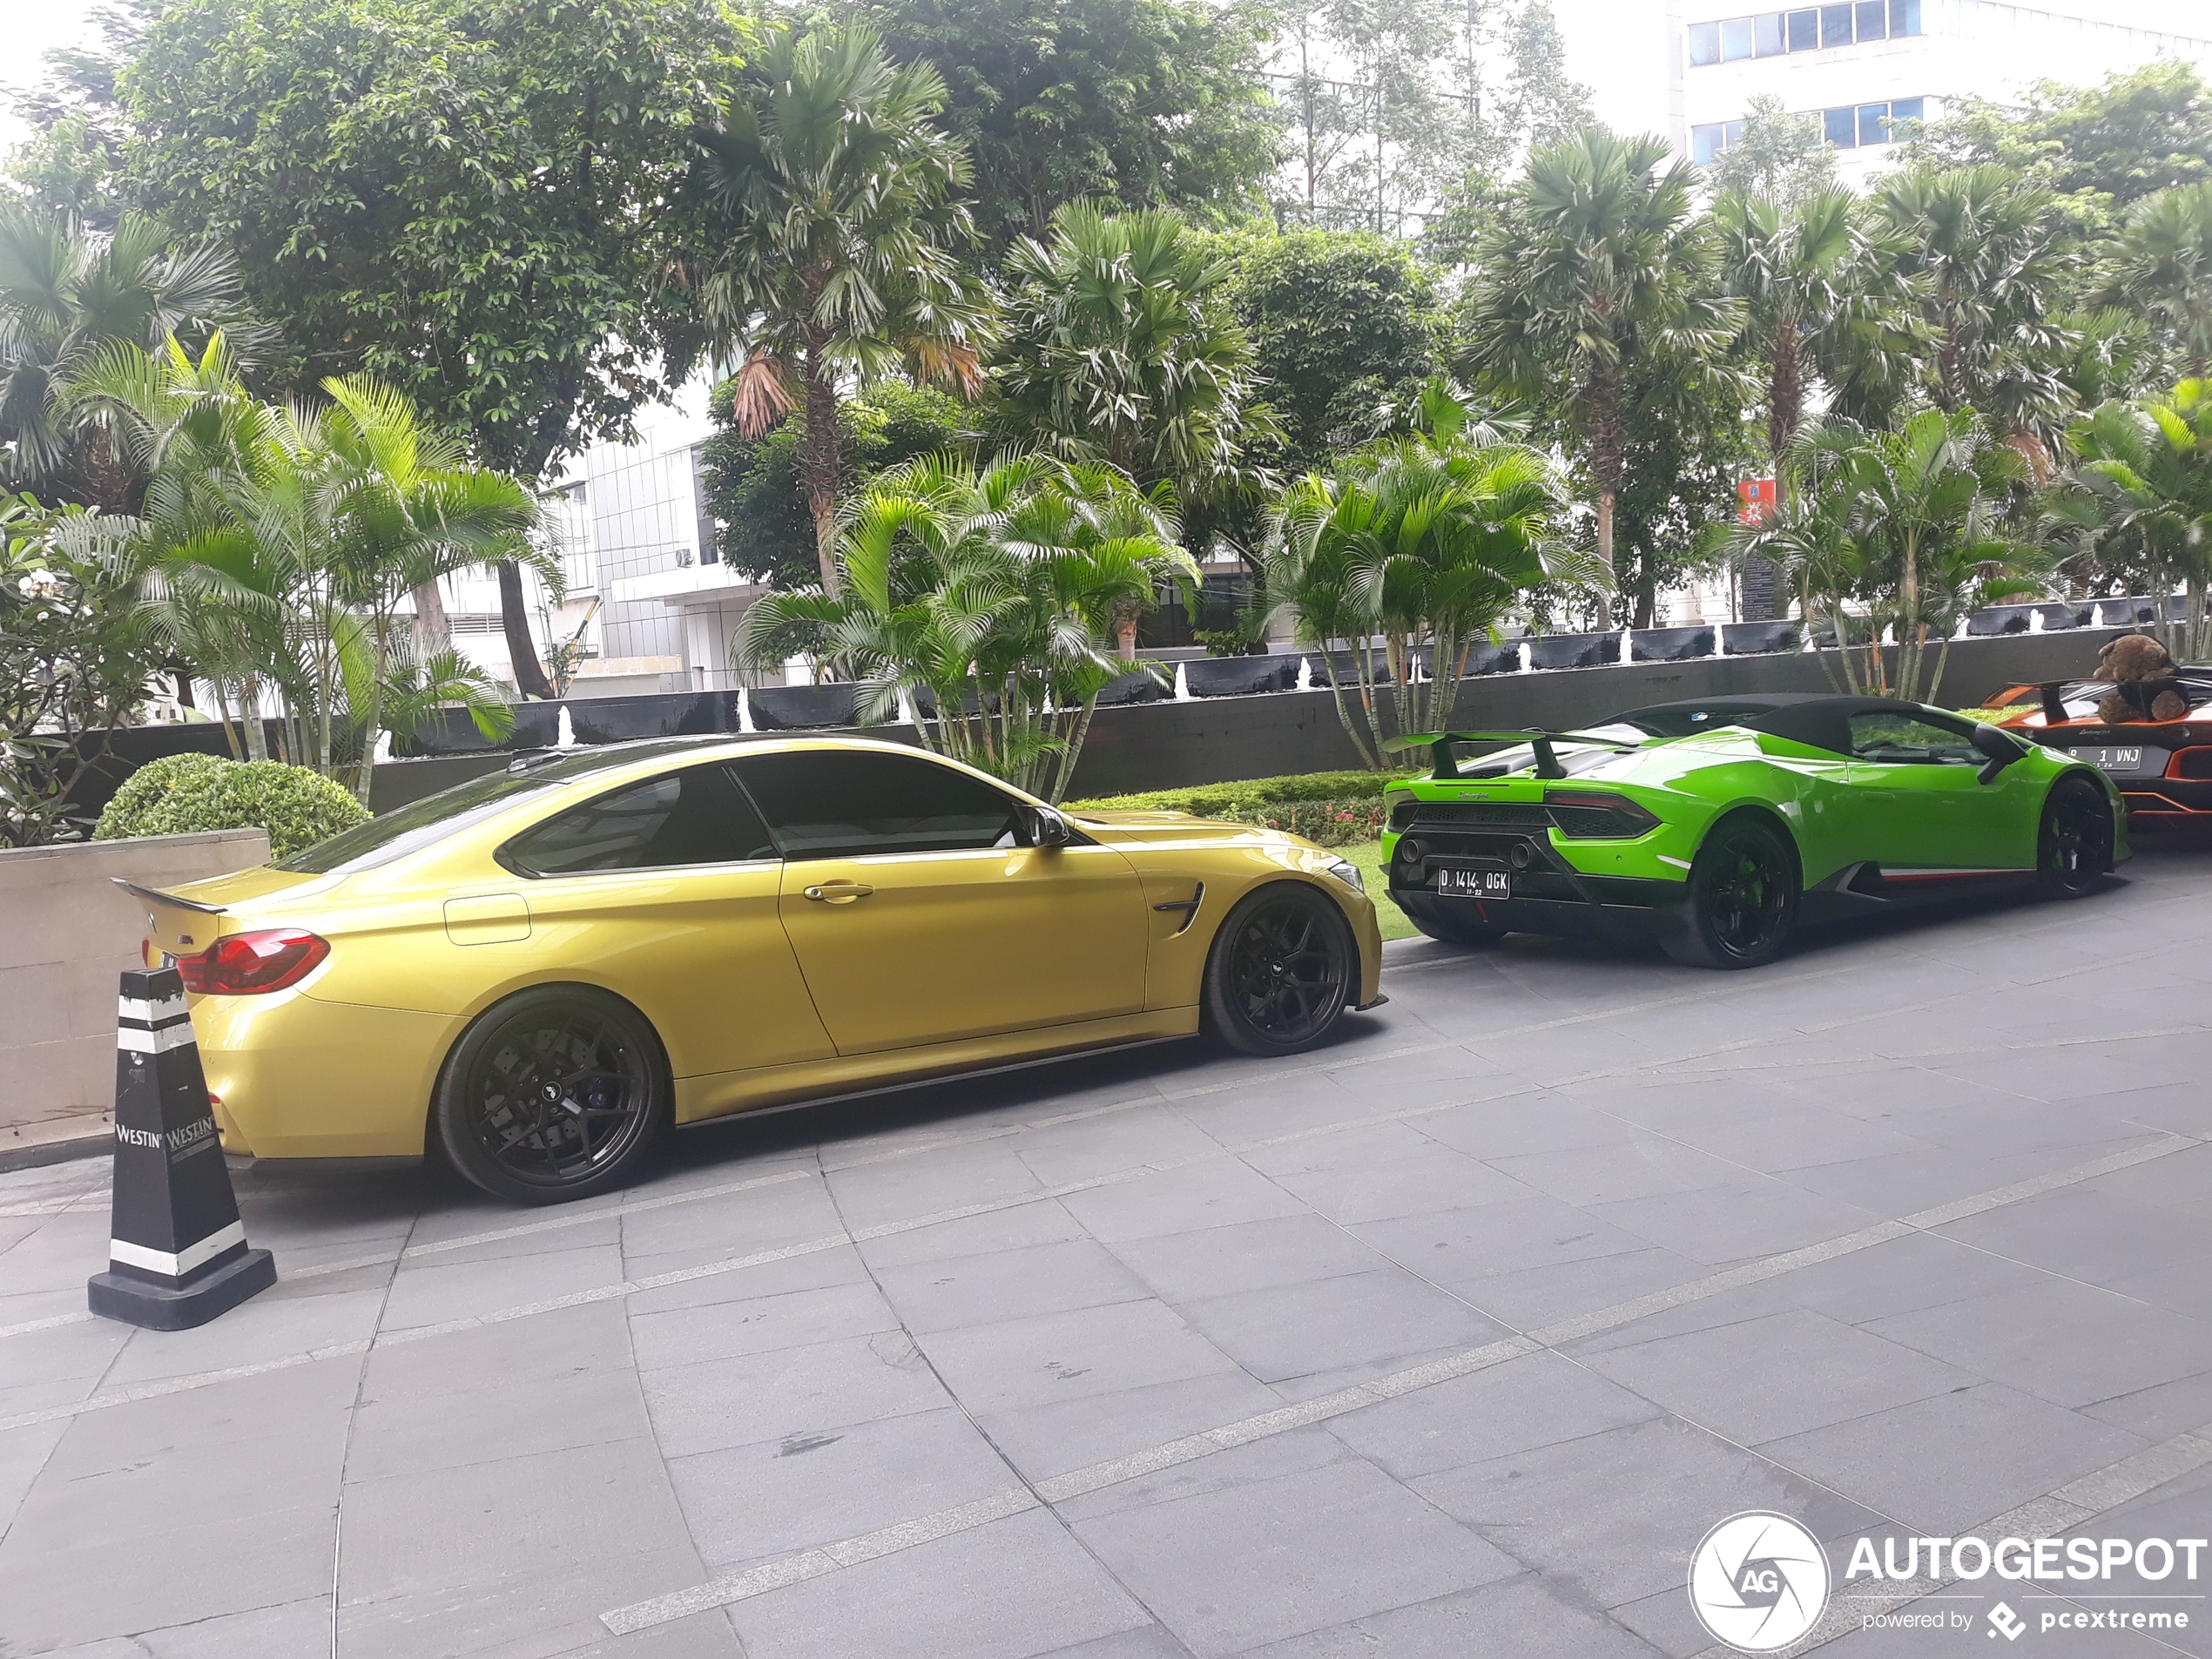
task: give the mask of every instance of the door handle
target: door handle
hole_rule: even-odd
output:
[[[802,895],[809,900],[833,904],[846,904],[872,894],[874,889],[867,884],[851,881],[834,881],[805,887]]]

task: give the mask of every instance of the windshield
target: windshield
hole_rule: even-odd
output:
[[[348,874],[378,867],[448,838],[501,811],[526,794],[557,786],[556,780],[540,772],[516,774],[502,771],[471,780],[395,809],[316,844],[276,867],[283,870],[322,874]]]

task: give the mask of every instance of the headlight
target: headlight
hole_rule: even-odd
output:
[[[1327,873],[1335,877],[1354,890],[1365,895],[1364,877],[1359,867],[1346,860],[1339,860],[1326,867]]]

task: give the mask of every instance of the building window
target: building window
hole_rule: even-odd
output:
[[[1826,142],[1841,148],[1865,147],[1896,142],[1901,135],[1896,130],[1900,123],[1925,119],[1925,100],[1922,97],[1821,111]]]
[[[1920,35],[1922,0],[1851,0],[1839,3],[1689,24],[1689,62],[1695,66]]]
[[[1743,143],[1746,124],[1741,119],[1724,123],[1703,124],[1690,128],[1692,160],[1698,165],[1709,165],[1717,155]]]

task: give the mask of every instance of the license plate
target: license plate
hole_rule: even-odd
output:
[[[2079,752],[2082,757],[2108,773],[2135,775],[2143,770],[2144,750],[2139,746],[2089,748]]]
[[[1510,873],[1505,870],[1447,868],[1437,871],[1437,891],[1440,895],[1502,900],[1510,897]]]

